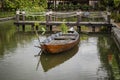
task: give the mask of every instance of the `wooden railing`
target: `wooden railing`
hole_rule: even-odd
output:
[[[95,27],[102,26],[108,26],[106,27],[110,28],[109,30],[111,30],[111,21],[110,14],[109,12],[83,12],[79,11],[69,12],[53,12],[51,11],[47,12],[33,13],[29,13],[29,14],[24,11],[20,12],[21,11],[17,11],[16,14],[16,21],[14,22],[19,28],[19,25],[22,25],[23,27],[23,31],[25,27],[25,25],[30,25],[34,26],[34,22],[35,24],[36,22],[42,25],[47,25],[45,26],[50,28],[50,32],[52,30],[52,26],[55,25],[59,25],[63,23],[64,23],[69,26],[76,26],[78,27],[78,31],[81,31],[81,25],[90,26],[94,29],[92,30],[95,31]],[[91,18],[93,19],[97,19],[98,18],[102,19],[102,21],[98,21],[96,20],[92,21]],[[32,17],[36,19],[32,19],[28,20],[28,17]],[[84,19],[88,19],[88,21],[84,21]],[[72,18],[75,20],[70,20]],[[65,21],[62,20],[66,19],[65,20]]]

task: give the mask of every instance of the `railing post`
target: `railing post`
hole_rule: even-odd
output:
[[[49,14],[49,21],[52,21],[52,13],[54,12],[50,11]]]
[[[36,30],[38,31],[38,26],[36,26]]]
[[[49,12],[46,12],[46,25],[48,25],[49,19]]]
[[[111,33],[112,29],[112,26],[108,26],[108,33]]]
[[[34,24],[32,24],[31,27],[31,31],[34,31]]]
[[[48,27],[49,17],[49,12],[47,12],[46,15],[46,28],[48,31]]]
[[[18,9],[16,12],[16,21],[19,22],[19,21],[20,15],[19,17],[20,11]]]
[[[79,24],[81,20],[81,16],[82,12],[81,11],[77,11],[79,12],[76,12],[77,16],[77,29],[79,33],[81,32],[81,28],[80,24]]]
[[[22,11],[22,20],[25,21],[25,11]]]
[[[76,15],[77,13],[77,25],[78,27],[80,20],[81,22],[81,12],[77,12]]]
[[[81,30],[81,26],[77,26],[77,30],[80,34]]]
[[[95,32],[95,26],[92,26],[92,32]]]
[[[52,13],[52,11],[48,12],[46,14],[46,26],[47,30],[52,31],[52,25],[49,25],[49,21],[51,21],[51,16],[50,16]]]
[[[54,12],[50,11],[49,14],[49,21],[52,21],[52,13]],[[49,27],[50,33],[52,30],[52,25],[50,25]]]
[[[107,12],[107,21],[110,25],[111,21],[111,18],[110,17],[111,13],[109,12]]]
[[[19,22],[20,18],[20,11],[18,9],[16,12],[16,21]],[[19,24],[17,24],[17,31],[19,31]]]

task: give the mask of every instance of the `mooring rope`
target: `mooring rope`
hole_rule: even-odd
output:
[[[87,12],[81,11],[67,12],[58,12],[50,11],[48,12],[33,12],[35,13],[31,12],[29,12],[25,15],[28,16],[33,16],[31,17],[40,16],[44,16],[49,15],[50,17],[61,18],[66,18],[73,17],[77,17],[77,15],[82,15],[80,16],[86,17],[87,16],[87,18],[104,18],[106,21],[106,13],[104,12]],[[87,14],[88,15],[86,15],[86,14]]]

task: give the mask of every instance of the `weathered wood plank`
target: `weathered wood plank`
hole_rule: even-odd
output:
[[[42,25],[61,25],[63,23],[67,24],[65,25],[74,26],[78,26],[82,25],[89,26],[93,26],[97,27],[102,26],[111,26],[113,25],[106,22],[78,22],[80,23],[74,22],[69,22],[55,21],[48,21],[50,22],[42,21],[20,21],[18,22],[14,22],[14,24],[16,24],[23,25],[21,24],[30,25],[34,25],[34,23],[38,23]]]

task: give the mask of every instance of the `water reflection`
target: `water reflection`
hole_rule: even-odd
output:
[[[0,57],[2,57],[6,54],[8,54],[8,52],[12,52],[16,49],[14,48],[18,48],[16,47],[20,45],[18,44],[23,44],[31,42],[35,36],[33,32],[33,34],[31,33],[16,32],[16,27],[12,24],[10,24],[14,21],[7,21],[9,22],[4,22],[0,23]]]
[[[101,36],[100,35],[98,44],[99,50],[101,54],[98,55],[100,55],[100,59],[103,64],[103,65],[107,70],[108,75],[109,73],[110,79],[115,80],[119,80],[120,78],[120,61],[119,63],[120,59],[120,56],[119,58],[120,53],[116,45],[112,39],[111,37],[105,37]]]
[[[78,52],[78,45],[76,46],[72,49],[66,52],[62,52],[64,53],[54,55],[42,53],[40,57],[40,61],[43,69],[44,71],[45,72],[46,72],[51,69],[58,66],[71,58]]]
[[[9,47],[9,45],[7,44],[11,43],[11,40],[13,36],[15,31],[13,30],[16,30],[12,27],[11,26],[13,25],[9,24],[12,22],[7,22],[7,24],[8,25],[4,26],[6,23],[4,22],[5,23],[0,23],[0,55],[4,55],[5,48],[8,49]],[[11,46],[12,46],[12,45],[11,44]]]

